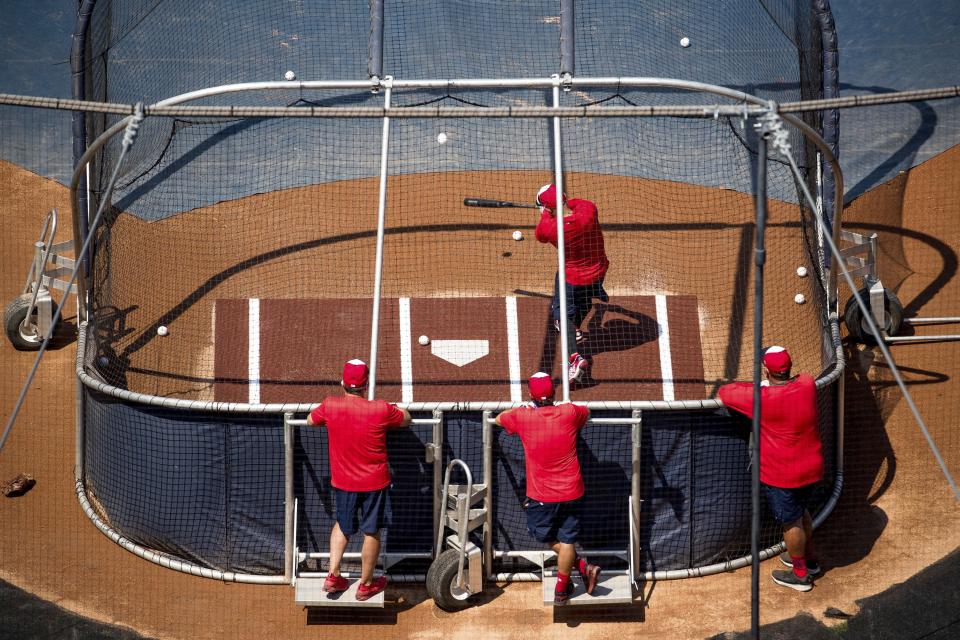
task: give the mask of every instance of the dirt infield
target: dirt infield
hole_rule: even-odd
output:
[[[149,394],[207,400],[214,396],[214,302],[221,299],[372,299],[372,265],[376,247],[376,180],[356,180],[255,195],[240,201],[223,202],[152,223],[122,214],[110,224],[109,247],[101,252],[111,264],[102,277],[103,304],[99,331],[125,387]],[[747,195],[688,185],[591,174],[573,174],[567,190],[597,199],[611,266],[604,286],[614,296],[696,296],[705,381],[746,379],[752,370],[752,335],[750,287],[753,202]],[[390,215],[384,247],[383,298],[552,296],[556,251],[532,239],[538,213],[524,209],[484,209],[462,206],[463,194],[494,194],[511,200],[530,200],[518,187],[535,188],[549,177],[535,172],[466,172],[393,177],[388,182],[387,206]],[[819,336],[814,305],[794,305],[795,292],[813,298],[814,278],[798,279],[794,269],[804,261],[795,207],[772,201],[767,242],[768,334],[774,342],[793,337],[795,360],[800,367],[819,370]],[[336,378],[339,364],[317,361],[317,379]],[[362,344],[369,340],[368,323],[355,323],[349,341]],[[167,325],[170,336],[159,340],[155,328]],[[515,228],[528,236],[519,243],[510,238]],[[306,349],[313,339],[299,339]]]
[[[698,638],[749,626],[749,569],[700,579],[644,585],[645,602],[624,608],[556,613],[539,605],[539,585],[515,584],[489,589],[481,606],[453,615],[436,610],[419,585],[390,587],[388,610],[376,615],[305,610],[295,606],[291,587],[222,583],[169,571],[127,553],[97,531],[78,508],[73,488],[75,380],[72,345],[48,354],[26,406],[0,459],[0,479],[29,471],[38,485],[21,499],[0,498],[0,577],[66,608],[160,638],[310,638],[319,637],[510,638],[526,636],[608,638],[616,634],[645,634],[675,638]],[[774,622],[806,611],[821,620],[827,606],[855,613],[858,600],[904,580],[953,550],[960,542],[960,512],[883,364],[871,350],[849,347],[845,489],[836,510],[816,536],[825,573],[808,595],[778,588],[766,576],[777,561],[765,562],[761,580],[762,622]],[[147,392],[214,397],[213,300],[237,297],[286,298],[364,298],[360,279],[309,281],[302,288],[284,289],[294,273],[304,273],[319,247],[286,251],[309,238],[352,231],[317,220],[315,228],[279,229],[271,254],[241,270],[235,266],[250,258],[242,249],[218,254],[217,265],[179,264],[196,244],[222,233],[222,216],[230,216],[232,229],[254,229],[247,216],[319,197],[324,188],[288,192],[289,201],[278,204],[279,194],[256,196],[243,203],[225,203],[152,225],[124,217],[113,227],[131,226],[131,243],[113,247],[116,270],[140,275],[118,280],[113,295],[132,304],[121,308],[127,332],[115,343],[130,358],[129,383]],[[960,301],[956,254],[960,241],[955,202],[960,201],[960,150],[953,149],[862,197],[849,208],[846,219],[852,228],[879,228],[884,250],[880,270],[897,272],[898,293],[911,314],[956,315]],[[65,209],[66,193],[61,186],[0,163],[0,211],[5,231],[0,237],[0,288],[6,301],[19,292],[42,215],[49,205]],[[960,343],[899,347],[894,353],[954,474],[960,469],[960,436],[953,427],[960,407]],[[705,379],[727,379],[749,370],[749,349],[729,354],[731,324],[710,322],[715,305],[731,306],[729,288],[712,300],[698,298]],[[681,199],[682,191],[700,188],[637,183],[631,193],[655,202],[680,220],[699,197],[733,224],[746,223],[752,214],[750,198],[729,192],[708,192]],[[548,294],[553,272],[550,263],[516,259],[536,246],[501,240],[513,255],[487,267],[488,295],[506,296],[537,281],[534,291]],[[703,279],[703,272],[735,273],[744,252],[735,250],[696,270],[688,230],[671,230],[658,237],[665,272]],[[7,416],[34,357],[2,344],[0,352],[5,375],[0,386],[0,405]],[[617,283],[611,270],[611,295],[686,294],[693,286],[684,280],[658,281],[653,268],[628,285]],[[770,296],[768,334],[792,337],[798,315],[813,312],[793,304],[790,296]],[[424,232],[417,245],[444,265],[466,260],[464,244]],[[790,256],[770,269],[794,269],[798,251],[783,228],[774,227],[768,249]],[[376,194],[373,184],[327,186],[369,212]],[[622,264],[636,248],[636,236],[611,234],[610,251]],[[366,240],[343,250],[351,263],[370,263],[372,243]],[[394,256],[394,273],[415,274],[429,262],[407,256]],[[499,224],[502,236],[518,226],[508,212],[485,212],[481,222]],[[183,341],[162,349],[154,331],[161,322]],[[395,282],[384,282],[384,295],[394,299],[410,294]],[[745,233],[740,227],[718,232],[735,248]],[[606,177],[592,177],[589,192],[600,193]],[[188,274],[175,289],[167,286],[174,271]],[[461,285],[464,275],[434,273]],[[179,242],[183,253],[165,252],[161,247]],[[773,209],[774,222],[783,222],[786,210]],[[752,311],[748,305],[734,308],[746,318]],[[505,192],[503,198],[523,199],[525,194]],[[152,282],[150,297],[136,289]],[[412,216],[412,208],[397,201],[398,209]],[[311,374],[323,378],[337,375],[321,370]],[[616,217],[617,204],[601,209]],[[200,354],[183,363],[181,353]],[[749,331],[736,343],[749,345]],[[477,194],[483,184],[468,184]]]

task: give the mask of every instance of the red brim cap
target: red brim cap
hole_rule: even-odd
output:
[[[546,184],[537,192],[536,203],[540,206],[555,210],[557,207],[556,187],[552,184]],[[563,201],[566,202],[567,198],[565,194],[563,196]]]
[[[788,373],[792,367],[792,361],[790,356],[786,349],[780,346],[771,346],[764,352],[763,361],[764,366],[772,373],[779,374]]]
[[[544,400],[554,397],[554,387],[553,382],[549,375],[543,372],[538,372],[532,375],[528,382],[531,397],[535,400]]]
[[[350,388],[358,388],[365,387],[367,383],[369,370],[367,364],[360,360],[355,359],[349,361],[344,365],[342,381],[344,386]]]

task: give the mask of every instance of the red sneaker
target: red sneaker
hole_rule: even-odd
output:
[[[554,600],[554,606],[562,606],[568,604],[570,598],[573,594],[575,590],[575,587],[572,581],[568,581],[565,589],[560,589],[559,586],[555,589]]]
[[[332,574],[329,574],[324,581],[323,590],[328,593],[335,593],[345,591],[348,587],[348,580],[341,576],[336,576]]]
[[[357,591],[356,600],[361,601],[365,601],[377,594],[381,592],[386,588],[388,581],[385,575],[380,577],[374,578],[369,585],[360,585]]]
[[[585,590],[587,594],[592,594],[597,583],[602,569],[597,565],[587,563],[585,566],[585,571],[581,570],[579,571],[584,582]]]

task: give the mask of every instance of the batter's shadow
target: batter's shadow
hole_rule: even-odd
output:
[[[630,350],[650,341],[657,340],[660,334],[660,327],[657,321],[646,314],[609,302],[595,301],[585,316],[584,338],[577,346],[579,353],[586,357],[594,356],[602,353]],[[557,357],[559,337],[559,333],[554,329],[552,317],[548,311],[545,321],[545,337],[540,362],[540,371],[550,371]],[[587,380],[580,386],[589,386],[591,381]]]

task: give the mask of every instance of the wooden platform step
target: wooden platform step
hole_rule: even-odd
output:
[[[359,579],[350,580],[349,588],[345,591],[331,594],[323,591],[323,585],[325,578],[299,577],[296,582],[295,592],[295,603],[305,606],[328,607],[379,608],[384,608],[385,592],[381,592],[365,601],[357,601],[356,596],[360,583]]]
[[[590,605],[628,604],[633,602],[632,585],[629,576],[624,573],[601,574],[600,579],[591,595],[586,594],[582,581],[576,573],[572,578],[576,588],[573,595],[565,606]],[[546,576],[542,582],[543,605],[554,606],[554,594],[556,583],[556,576]]]

